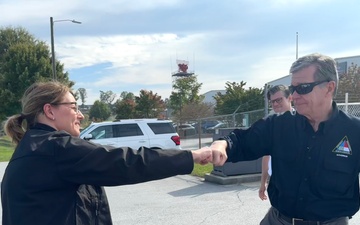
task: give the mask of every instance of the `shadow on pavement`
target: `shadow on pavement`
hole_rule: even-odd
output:
[[[187,179],[180,177],[176,177],[179,179],[186,181],[186,182],[197,183],[197,185],[180,189],[180,190],[173,191],[168,193],[169,194],[175,197],[192,196],[198,196],[210,193],[216,193],[233,191],[234,192],[241,192],[241,191],[250,189],[253,190],[257,190],[259,187],[258,182],[256,183],[237,184],[225,185],[220,185],[203,181],[199,180],[200,181],[191,181]]]

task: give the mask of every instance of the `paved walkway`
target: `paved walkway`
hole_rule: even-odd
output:
[[[200,144],[201,142],[201,147],[208,146],[213,142],[213,138],[211,137],[203,137],[199,142],[199,138],[197,137],[193,137],[195,138],[186,138],[188,139],[183,138],[181,139],[180,143],[181,148],[187,150],[199,149]]]
[[[141,184],[127,186],[107,188],[114,224],[117,225],[123,224],[132,225],[142,224],[147,225],[158,225],[162,224],[173,225],[183,225],[216,224],[227,225],[242,224],[246,225],[259,224],[260,220],[267,211],[269,207],[269,202],[258,199],[256,194],[257,192],[258,183],[253,183],[230,185],[219,185],[203,181],[202,179],[188,175],[184,175]]]
[[[205,225],[209,224],[230,225],[258,225],[270,206],[269,201],[262,201],[257,197],[259,182],[255,182],[240,184],[222,185],[206,182],[203,179],[189,175],[182,175],[160,180],[140,184],[106,188],[111,210],[114,225]],[[350,225],[360,225],[360,217],[359,213],[350,221]],[[0,163],[0,178],[2,178],[7,163]]]

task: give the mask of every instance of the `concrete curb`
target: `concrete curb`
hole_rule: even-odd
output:
[[[231,176],[223,176],[215,175],[211,173],[207,173],[206,175],[205,173],[205,181],[223,185],[234,184],[244,183],[260,181],[261,179],[261,174],[250,174]]]

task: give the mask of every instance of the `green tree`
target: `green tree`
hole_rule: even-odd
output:
[[[203,100],[203,96],[199,95],[199,92],[201,88],[202,84],[197,82],[197,76],[191,76],[187,77],[177,78],[173,85],[173,90],[170,96],[170,106],[173,110],[173,115],[175,115],[180,118],[182,109],[185,105],[195,103],[199,103]]]
[[[79,88],[77,91],[77,92],[79,95],[80,99],[82,103],[82,107],[86,101],[87,95],[86,89],[84,88]]]
[[[214,115],[214,108],[212,104],[211,103],[207,103],[202,102],[198,103],[189,103],[183,106],[181,115],[179,115],[175,118],[179,121],[193,121],[199,119],[199,118],[210,117]]]
[[[348,93],[348,102],[360,102],[360,94],[359,90],[360,84],[360,69],[357,64],[352,63],[348,68],[347,73],[339,75],[339,80],[336,98],[335,99],[336,102],[345,102],[345,94]]]
[[[115,98],[116,98],[116,94],[111,91],[105,91],[107,92],[101,91],[100,92],[100,101],[108,104],[111,105]]]
[[[92,121],[103,121],[109,118],[111,114],[111,111],[109,106],[107,103],[96,100],[91,108],[89,112],[89,117],[90,117]]]
[[[117,100],[114,105],[115,107],[115,112],[116,116],[115,119],[119,120],[122,119],[130,119],[135,117],[135,108],[136,104],[135,101],[135,97],[133,93],[129,92],[122,92],[120,95],[120,99]]]
[[[14,28],[8,27],[0,29],[0,102],[2,103],[2,107],[0,107],[0,119],[3,120],[8,116],[18,113],[21,111],[20,99],[25,89],[35,82],[40,81],[48,81],[52,79],[50,53],[49,49],[45,42],[35,39],[35,37],[22,28]],[[63,65],[58,63],[58,67],[59,81],[71,87],[75,84],[69,80],[68,74],[63,72]]]
[[[240,83],[232,82],[226,82],[225,88],[227,93],[223,94],[219,92],[213,97],[216,101],[215,112],[216,115],[231,114],[237,110],[237,112],[242,112],[255,110],[259,109],[264,108],[264,93],[263,89],[255,88],[250,88],[246,90],[245,88],[246,82],[241,81]]]
[[[121,92],[120,97],[121,100],[126,100],[128,99],[135,100],[135,96],[132,92],[128,92],[125,91]]]
[[[164,111],[165,107],[164,101],[161,98],[161,96],[158,96],[156,92],[155,95],[152,91],[142,90],[141,89],[140,94],[140,95],[135,97],[136,106],[135,108],[137,117],[144,118],[157,118],[160,114],[160,113]]]

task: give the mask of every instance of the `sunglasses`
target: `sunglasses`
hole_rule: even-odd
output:
[[[290,85],[289,88],[290,93],[292,94],[296,91],[299,95],[304,95],[309,93],[312,92],[313,88],[318,85],[327,82],[329,82],[329,80],[325,80],[321,81],[318,81],[310,83],[306,83],[300,84],[296,86]]]

